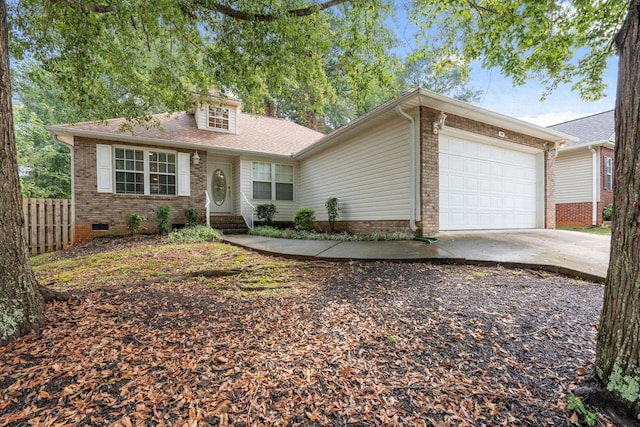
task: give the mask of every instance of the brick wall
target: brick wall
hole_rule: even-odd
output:
[[[556,204],[556,225],[561,226],[588,226],[592,225],[592,202],[581,202],[579,203],[566,203]]]
[[[205,152],[199,152],[201,160],[199,165],[190,164],[190,197],[180,196],[152,196],[97,193],[96,158],[96,144],[110,144],[123,145],[125,144],[93,139],[76,137],[74,147],[74,182],[75,230],[74,241],[77,242],[106,234],[122,234],[127,233],[124,216],[129,213],[137,213],[143,215],[148,219],[143,225],[147,231],[152,232],[156,230],[157,226],[155,219],[157,206],[161,204],[169,204],[172,208],[171,223],[187,223],[184,214],[184,208],[195,207],[200,211],[203,218],[205,214],[205,193],[207,185],[207,161]],[[97,231],[92,229],[92,224],[108,224],[108,230]],[[158,148],[166,148],[147,145],[138,145],[128,144],[133,147]],[[177,150],[187,152],[189,150]]]
[[[420,114],[421,172],[421,219],[420,224],[423,235],[430,235],[439,231],[439,148],[438,135],[434,134],[432,124],[440,112],[427,107],[421,107]],[[545,192],[545,228],[555,228],[556,224],[555,207],[555,159],[547,153],[555,145],[545,140],[505,130],[495,126],[454,115],[447,115],[446,126],[501,140],[539,149],[545,151]],[[504,137],[499,137],[499,132],[504,132]]]
[[[397,232],[403,232],[409,234],[415,234],[410,230],[409,223],[409,219],[405,220],[382,220],[360,221],[336,221],[335,228],[335,232],[348,231],[352,233],[359,234],[384,233]],[[329,231],[329,225],[328,221],[318,221],[317,224],[325,231]]]

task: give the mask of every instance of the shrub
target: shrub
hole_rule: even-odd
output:
[[[197,225],[198,219],[199,214],[197,209],[192,207],[193,208],[188,208],[184,210],[185,217],[187,218],[187,226],[190,227]]]
[[[267,226],[258,226],[250,230],[249,234],[275,238],[299,239],[316,240],[347,241],[380,241],[403,240],[410,240],[414,237],[412,235],[400,232],[384,233],[362,234],[350,234],[346,232],[336,233],[320,233],[312,231],[307,231],[296,229],[279,229]]]
[[[223,236],[221,232],[205,225],[198,225],[177,230],[170,233],[168,237],[169,242],[174,243],[196,243],[219,240]]]
[[[310,231],[314,229],[315,213],[313,209],[309,208],[300,208],[294,212],[294,217],[293,217],[295,228],[301,230],[306,231]]]
[[[261,204],[256,206],[256,215],[259,221],[263,221],[267,225],[272,224],[273,217],[278,213],[275,204],[271,203],[269,204]]]
[[[613,206],[611,203],[603,208],[603,220],[607,221],[611,221],[612,220],[613,210]]]
[[[339,215],[341,208],[339,203],[339,199],[335,197],[332,197],[326,200],[325,206],[327,210],[328,214],[328,219],[330,227],[330,232],[333,233],[335,228],[335,223]]]
[[[166,204],[162,204],[157,207],[156,214],[156,219],[158,223],[158,233],[163,234],[167,234],[171,229],[169,222],[171,211],[171,206]]]
[[[131,234],[137,234],[142,226],[142,222],[146,221],[145,216],[135,213],[125,214],[125,220],[127,229],[129,230]]]

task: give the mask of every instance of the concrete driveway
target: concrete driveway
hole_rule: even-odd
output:
[[[405,260],[409,261],[430,260],[438,262],[501,265],[542,268],[551,271],[572,274],[591,280],[602,282],[606,276],[608,265],[610,245],[610,237],[570,231],[538,229],[534,230],[508,230],[488,231],[442,232],[436,236],[439,240],[434,245],[416,241],[363,242],[355,242],[279,239],[246,235],[234,235],[224,236],[224,241],[266,253],[304,258],[315,258],[331,260]]]

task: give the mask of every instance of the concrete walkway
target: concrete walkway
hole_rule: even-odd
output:
[[[574,275],[597,282],[603,282],[607,272],[611,237],[571,231],[535,229],[537,230],[513,230],[458,232],[444,232],[437,235],[438,243],[432,244],[416,241],[357,242],[282,239],[245,235],[225,235],[223,240],[229,243],[269,254],[309,259],[340,260],[377,260],[432,261],[446,263],[494,265],[541,268],[546,270]]]

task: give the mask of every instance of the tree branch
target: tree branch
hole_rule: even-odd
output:
[[[215,11],[231,18],[245,21],[262,22],[270,22],[276,20],[278,15],[247,12],[240,10],[215,2],[211,3],[200,1],[199,4],[203,7]],[[351,0],[330,0],[323,3],[316,4],[301,8],[286,11],[285,14],[294,17],[303,17],[311,15],[318,12],[344,3],[348,3]]]

